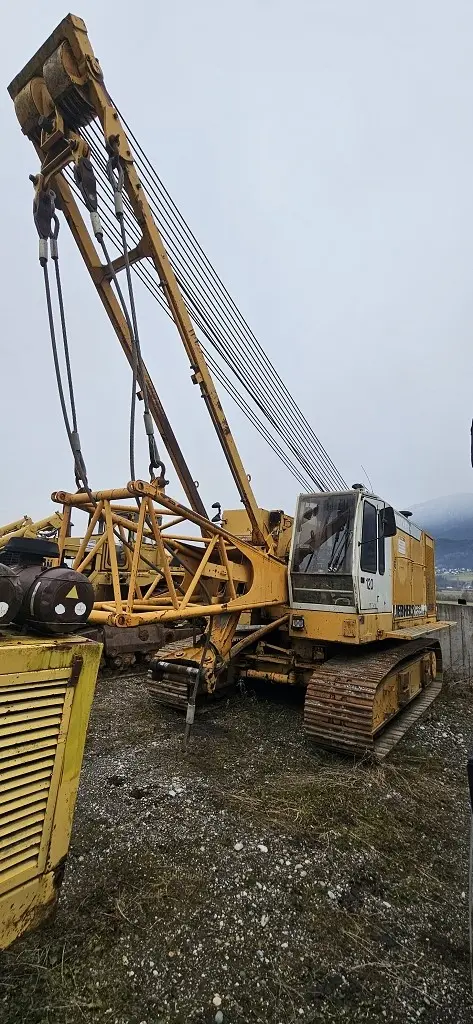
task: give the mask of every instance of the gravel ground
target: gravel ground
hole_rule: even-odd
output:
[[[253,693],[211,705],[200,712],[188,753],[182,749],[183,718],[152,704],[141,677],[101,678],[92,715],[66,876],[56,918],[3,954],[0,975],[0,1020],[6,1024],[103,1024],[264,1024],[323,1021],[408,1022],[470,1024],[467,905],[468,811],[465,763],[473,731],[472,693],[457,687],[443,695],[382,767],[355,763],[314,752],[302,738],[300,698],[274,691],[271,702]]]

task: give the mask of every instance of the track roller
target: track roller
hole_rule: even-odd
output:
[[[187,708],[189,689],[189,683],[193,684],[198,667],[186,665],[178,659],[180,652],[184,652],[189,646],[189,639],[181,639],[160,649],[156,657],[152,660],[148,675],[147,689],[151,696],[160,704],[185,712]]]

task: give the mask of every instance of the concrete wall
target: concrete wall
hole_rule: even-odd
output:
[[[450,621],[455,624],[452,628],[440,630],[429,635],[438,637],[441,644],[443,656],[443,666],[448,678],[465,681],[471,683],[473,679],[473,604],[462,605],[455,602],[443,601],[438,603],[437,608],[438,618],[443,621]]]

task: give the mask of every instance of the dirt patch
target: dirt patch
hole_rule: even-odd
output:
[[[467,879],[469,816],[465,766],[473,731],[472,693],[455,688],[440,698],[383,767],[357,764],[312,751],[301,735],[301,705],[277,695],[270,704],[254,695],[235,697],[201,711],[189,752],[182,750],[183,718],[153,705],[139,676],[100,680],[93,710],[66,875],[55,919],[2,954],[0,981],[0,1020],[6,1024],[185,1024],[208,1024],[223,1015],[224,1024],[292,1024],[297,1021],[409,1022],[466,1024],[472,1020],[468,960]]]

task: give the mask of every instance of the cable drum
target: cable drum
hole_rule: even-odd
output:
[[[18,573],[21,588],[24,595],[20,610],[14,620],[16,625],[25,626],[37,632],[52,634],[66,634],[80,631],[85,625],[94,604],[94,587],[85,576],[71,569],[59,567],[43,570],[38,565],[21,568]]]
[[[11,623],[19,612],[22,603],[23,591],[17,572],[9,566],[0,563],[0,628]]]

